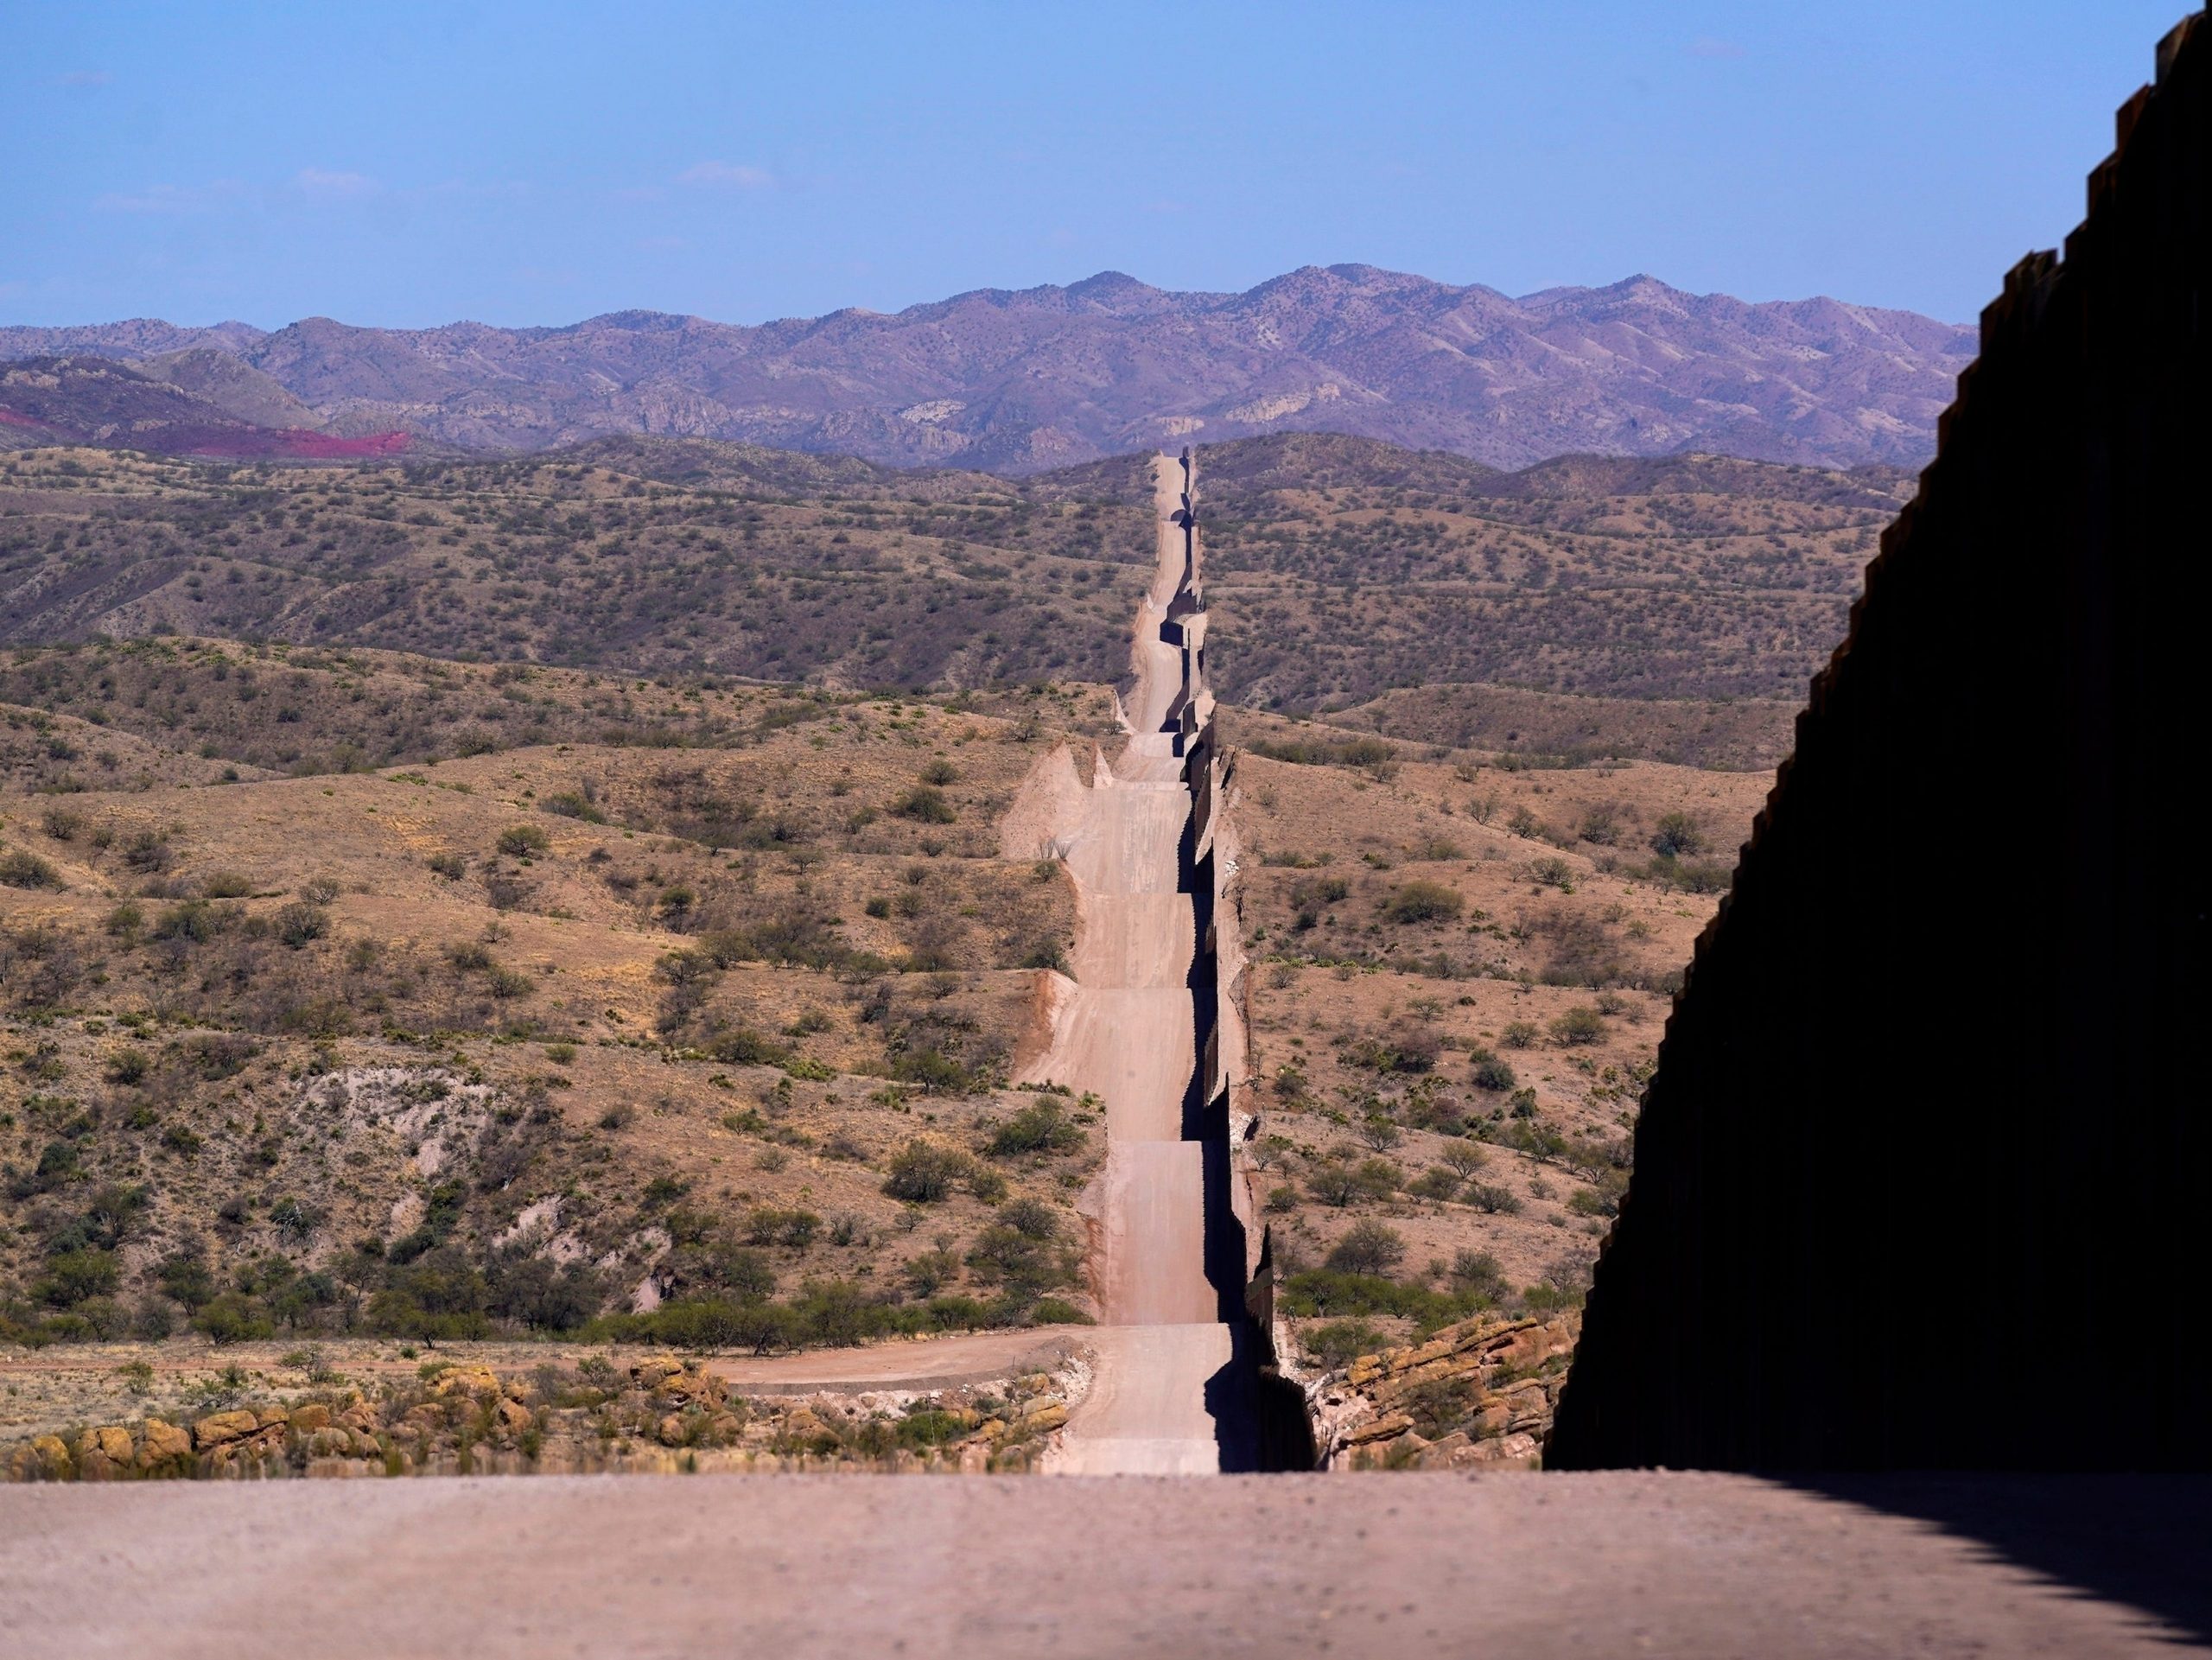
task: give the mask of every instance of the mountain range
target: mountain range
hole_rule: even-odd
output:
[[[386,453],[397,448],[536,450],[616,432],[709,437],[916,465],[1027,473],[1149,446],[1303,430],[1341,432],[1514,467],[1565,453],[1658,455],[1689,451],[1835,466],[1920,463],[1976,339],[1972,328],[1827,299],[1757,303],[1687,293],[1642,275],[1605,288],[1557,288],[1522,296],[1352,264],[1303,268],[1239,294],[1167,291],[1109,271],[1066,287],[977,290],[888,315],[855,309],[750,327],[644,310],[613,313],[567,327],[506,328],[466,321],[420,331],[362,328],[314,317],[272,332],[236,322],[193,328],[147,320],[64,328],[0,328],[0,359],[41,359],[0,376],[0,444],[73,439],[178,453]]]

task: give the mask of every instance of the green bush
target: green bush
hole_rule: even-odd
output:
[[[584,794],[575,792],[561,792],[547,796],[539,804],[541,811],[554,815],[594,824],[606,824],[606,816]]]
[[[896,815],[918,823],[948,824],[956,821],[958,813],[942,791],[932,785],[925,784],[917,786],[893,805],[890,810]]]
[[[1476,1087],[1488,1091],[1499,1092],[1512,1090],[1518,1080],[1510,1063],[1486,1048],[1474,1051],[1471,1080]]]
[[[890,1197],[911,1203],[936,1203],[949,1198],[955,1184],[970,1173],[974,1162],[965,1153],[916,1138],[893,1157],[882,1191]]]
[[[49,1258],[44,1274],[33,1288],[37,1300],[54,1307],[73,1307],[91,1298],[111,1295],[119,1277],[119,1263],[112,1251],[90,1248],[64,1251]]]
[[[736,1027],[717,1034],[707,1046],[711,1059],[728,1064],[751,1065],[780,1065],[791,1059],[791,1050],[775,1040],[748,1028]]]
[[[325,936],[330,928],[327,913],[321,906],[303,901],[296,901],[284,906],[276,913],[275,921],[278,938],[287,946],[297,949]]]
[[[550,846],[550,838],[544,830],[535,825],[521,824],[508,827],[499,833],[496,844],[499,852],[510,857],[521,858],[546,850]]]
[[[0,885],[21,889],[58,888],[62,885],[58,870],[51,862],[27,850],[13,849],[0,857]]]
[[[1343,1368],[1362,1355],[1380,1352],[1388,1340],[1378,1328],[1365,1320],[1338,1320],[1306,1330],[1300,1339],[1308,1353],[1325,1367],[1332,1370]]]
[[[1704,836],[1696,824],[1686,812],[1672,811],[1662,817],[1649,841],[1651,849],[1663,857],[1670,859],[1702,851],[1706,844]]]
[[[1030,1154],[1063,1154],[1076,1151],[1084,1145],[1087,1135],[1057,1100],[1041,1097],[1017,1111],[995,1130],[987,1148],[990,1156],[1004,1158]]]
[[[1405,925],[1457,919],[1465,910],[1465,900],[1457,891],[1440,883],[1417,878],[1395,888],[1381,907],[1382,918],[1395,924]]]
[[[821,1226],[821,1217],[812,1211],[760,1206],[748,1211],[744,1220],[744,1232],[747,1243],[758,1246],[779,1245],[803,1251],[811,1245]]]
[[[1550,1022],[1550,1032],[1554,1040],[1564,1046],[1580,1046],[1602,1041],[1607,1034],[1608,1027],[1598,1008],[1586,1005],[1578,1005],[1568,1009]]]
[[[1331,1250],[1323,1266],[1331,1272],[1352,1275],[1386,1275],[1403,1260],[1407,1248],[1402,1236],[1395,1230],[1378,1221],[1366,1220],[1353,1224]]]
[[[1488,1214],[1518,1214],[1522,1208],[1522,1201],[1508,1189],[1501,1186],[1478,1182],[1470,1185],[1465,1196],[1467,1203]]]

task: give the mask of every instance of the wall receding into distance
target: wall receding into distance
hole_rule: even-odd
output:
[[[2212,1465],[2212,1375],[2206,1368],[2206,1190],[2204,757],[2212,253],[2206,239],[2212,31],[2199,18],[2161,44],[2158,83],[2121,109],[2118,151],[2090,176],[2088,216],[2063,252],[2030,257],[2006,277],[1916,500],[1885,536],[1848,634],[1797,723],[1796,742],[1675,1006],[1639,1124],[1632,1189],[1602,1260],[1547,1460],[1555,1467],[1637,1465],[1807,1470],[1877,1467],[2203,1468]]]

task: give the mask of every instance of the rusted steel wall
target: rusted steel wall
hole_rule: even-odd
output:
[[[1820,678],[1722,911],[1700,941],[1646,1096],[1630,1195],[1599,1266],[1584,1334],[1547,1456],[1553,1466],[2202,1468],[2212,1465],[2212,1371],[2206,1352],[2207,1090],[2199,1040],[2205,1027],[2205,693],[2212,263],[2205,237],[2212,31],[2197,19],[2161,44],[2158,81],[2120,111],[2119,149],[2090,178],[2088,217],[2057,255],[2033,255],[2008,276],[1915,501],[1885,537],[1845,642]]]

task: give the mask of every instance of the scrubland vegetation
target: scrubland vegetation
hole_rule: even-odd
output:
[[[1111,691],[1151,537],[1142,481],[1124,461],[1010,483],[626,440],[524,461],[364,467],[211,467],[95,452],[24,451],[0,460],[0,1337],[25,1345],[188,1336],[221,1346],[371,1337],[411,1345],[543,1336],[741,1353],[1088,1317],[1076,1200],[1104,1151],[1096,1103],[1007,1084],[1037,1030],[1037,979],[1067,960],[1073,897],[1057,862],[1000,859],[996,828],[1027,767],[1054,743],[1110,738]],[[1487,1312],[1569,1310],[1625,1184],[1635,1105],[1690,943],[1725,888],[1797,687],[1828,641],[1897,480],[1689,460],[1524,474],[1308,437],[1207,451],[1209,596],[1238,807],[1262,1186],[1289,1311],[1313,1358],[1327,1362]]]

